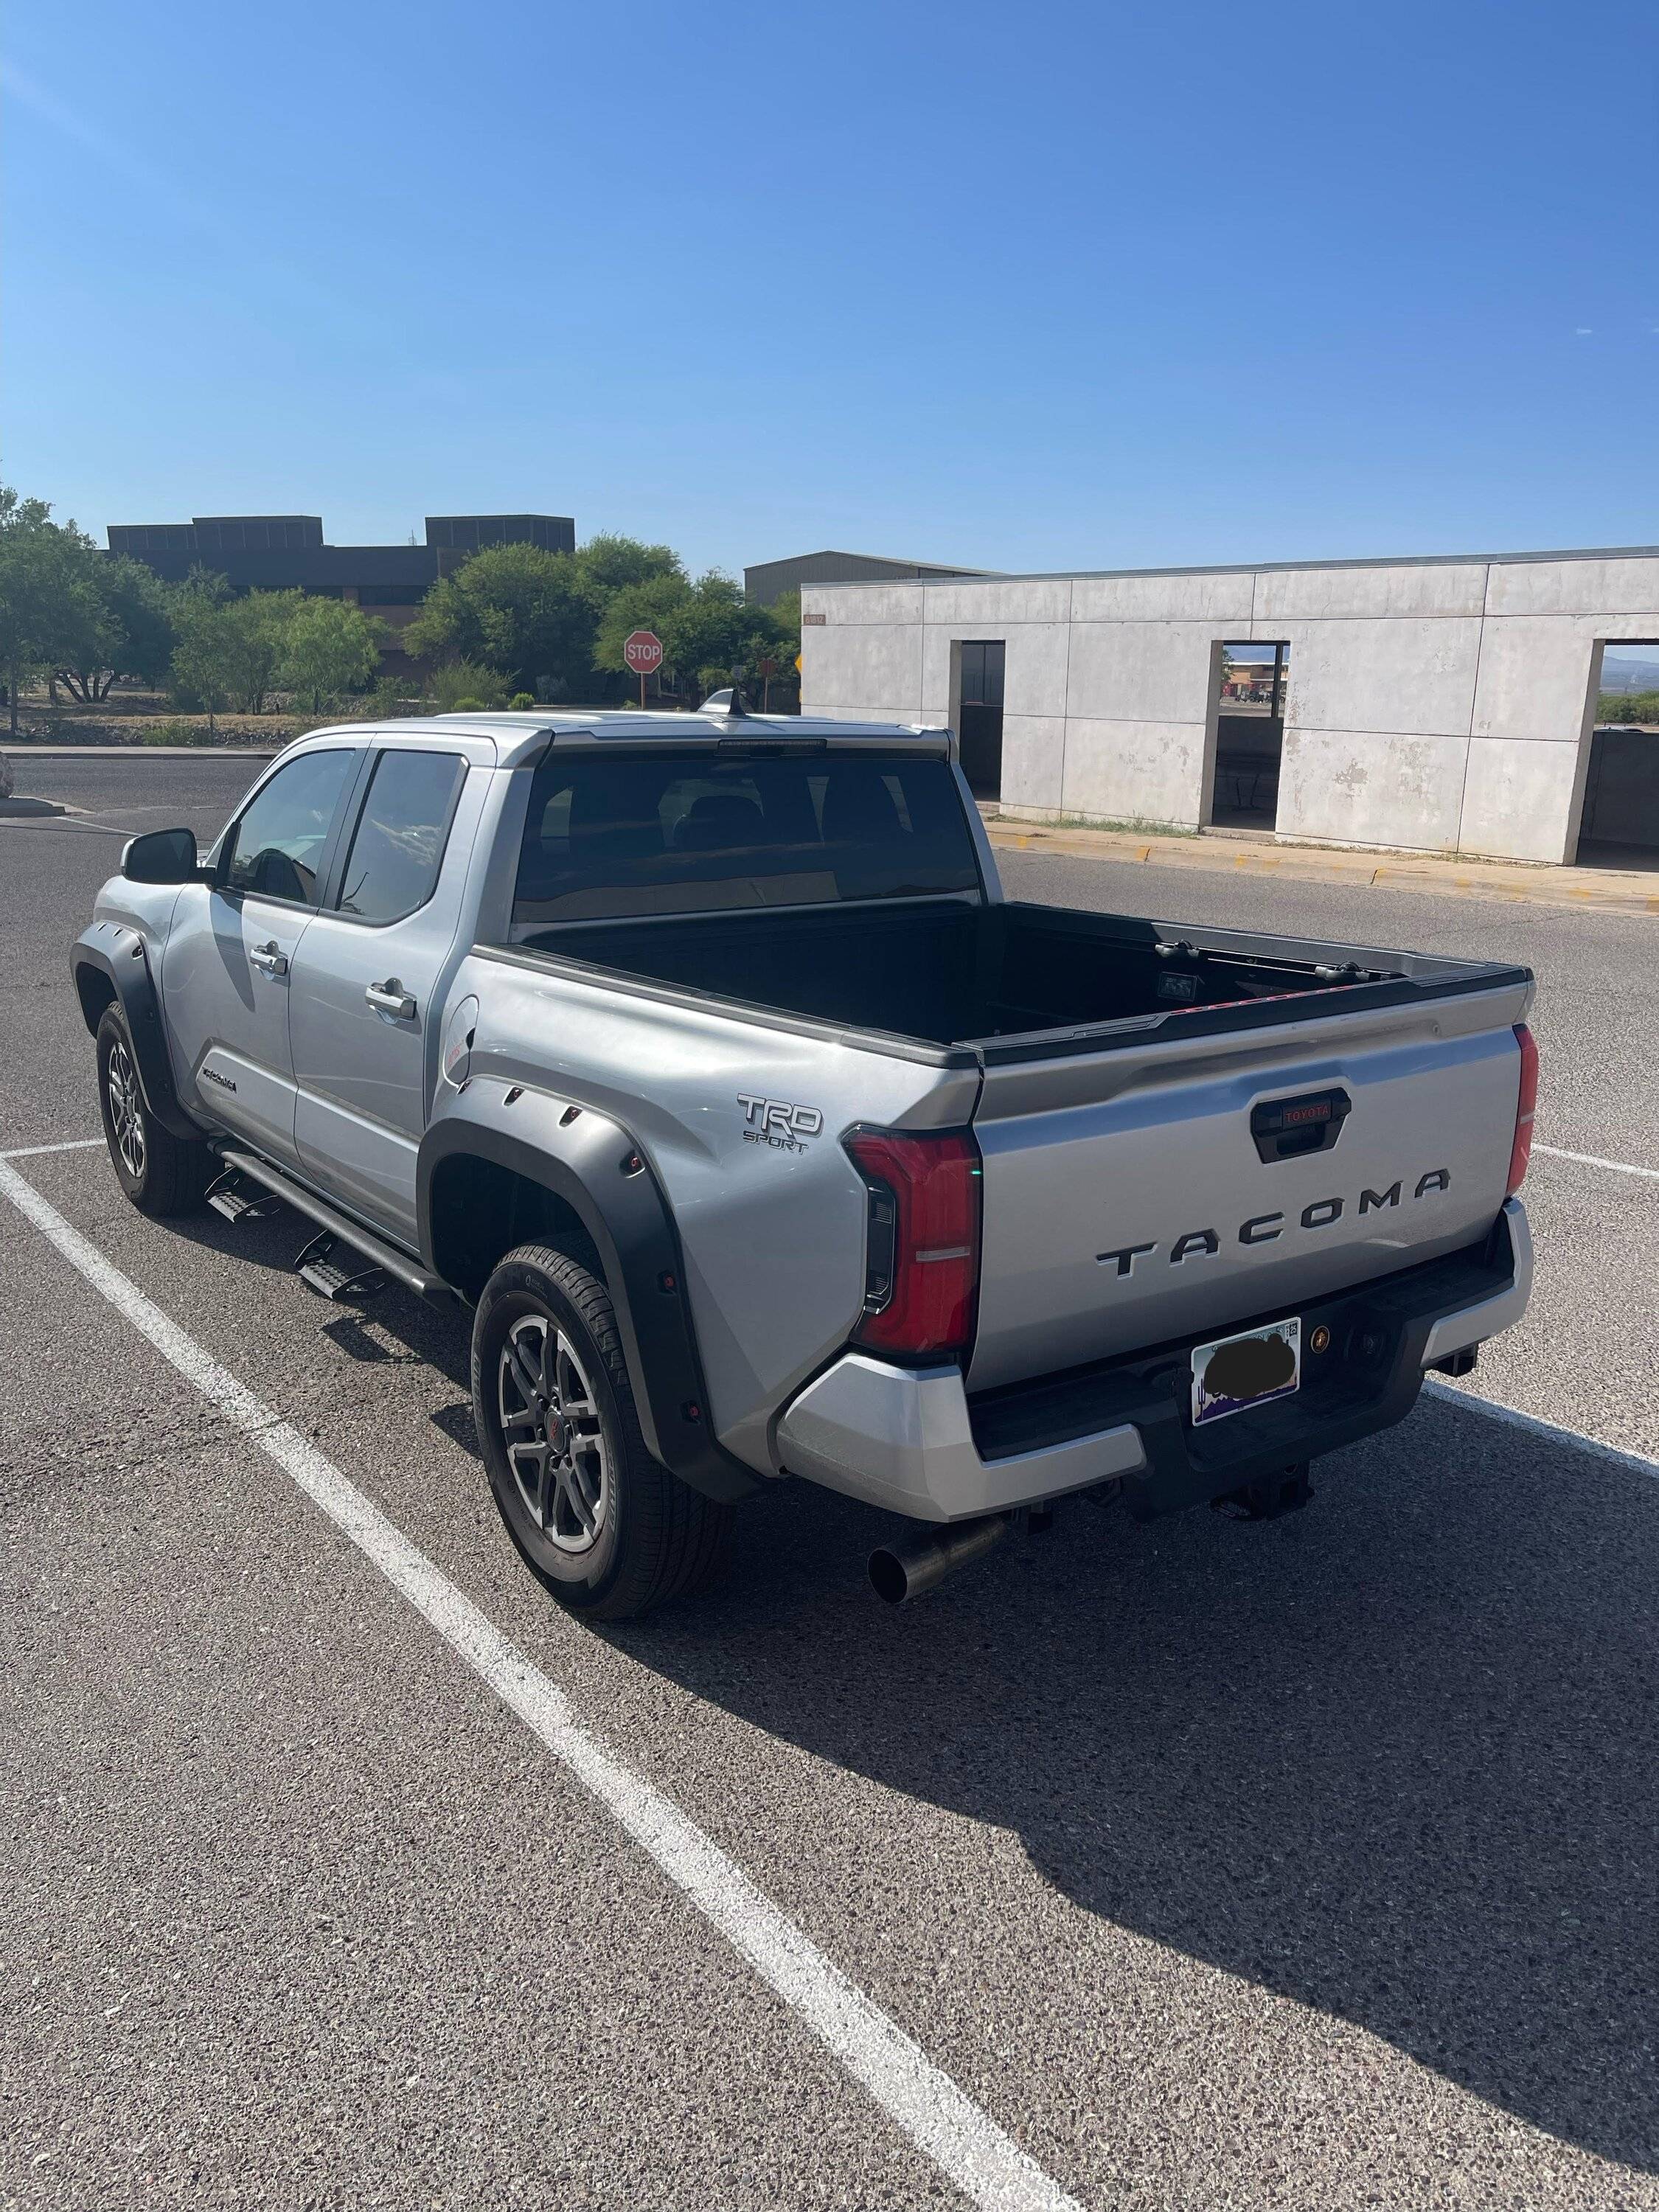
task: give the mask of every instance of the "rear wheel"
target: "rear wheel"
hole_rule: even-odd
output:
[[[574,1257],[548,1247],[526,1245],[509,1254],[492,1273],[478,1304],[472,1340],[471,1385],[477,1427],[497,1509],[522,1557],[567,1609],[595,1620],[634,1618],[705,1584],[725,1562],[733,1510],[688,1488],[651,1456],[641,1433],[611,1301],[604,1283]]]
[[[156,1218],[188,1212],[199,1204],[206,1185],[210,1158],[206,1146],[176,1138],[149,1111],[139,1080],[131,1040],[124,1015],[112,1004],[100,1018],[96,1039],[100,1109],[112,1164],[128,1198],[141,1210]]]

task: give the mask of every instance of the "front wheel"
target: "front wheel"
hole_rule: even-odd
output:
[[[96,1043],[100,1110],[111,1160],[126,1196],[143,1212],[158,1218],[191,1211],[199,1203],[206,1185],[210,1156],[205,1145],[178,1139],[151,1114],[144,1100],[131,1037],[124,1015],[114,1004],[105,1010],[98,1028]]]
[[[478,1304],[471,1346],[471,1385],[476,1425],[497,1510],[522,1557],[566,1609],[596,1621],[634,1618],[705,1584],[725,1562],[733,1510],[688,1488],[652,1457],[642,1437],[611,1301],[605,1284],[571,1255],[528,1244],[511,1252],[493,1272]]]

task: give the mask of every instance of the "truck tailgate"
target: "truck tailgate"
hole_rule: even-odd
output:
[[[1492,988],[1405,1006],[1339,1011],[1327,997],[1319,1013],[1269,1029],[1182,1037],[1164,1028],[1145,1042],[988,1065],[974,1125],[984,1161],[982,1273],[970,1389],[985,1389],[1295,1310],[1298,1303],[1457,1249],[1483,1235],[1504,1204],[1522,1063],[1515,1030],[1530,1000],[1527,983],[1507,981]]]

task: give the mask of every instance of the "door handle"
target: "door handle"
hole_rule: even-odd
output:
[[[376,1011],[387,1013],[404,1020],[414,1020],[417,1011],[416,998],[404,993],[398,979],[392,976],[384,984],[371,984],[366,988],[364,995],[367,1003]]]
[[[275,976],[285,975],[289,967],[289,957],[281,951],[273,939],[263,945],[252,948],[247,955],[250,963],[269,975]]]

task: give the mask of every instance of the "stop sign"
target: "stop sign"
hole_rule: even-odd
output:
[[[655,672],[663,664],[664,648],[659,638],[648,630],[641,629],[630,633],[623,645],[624,658],[629,669],[642,677]]]

